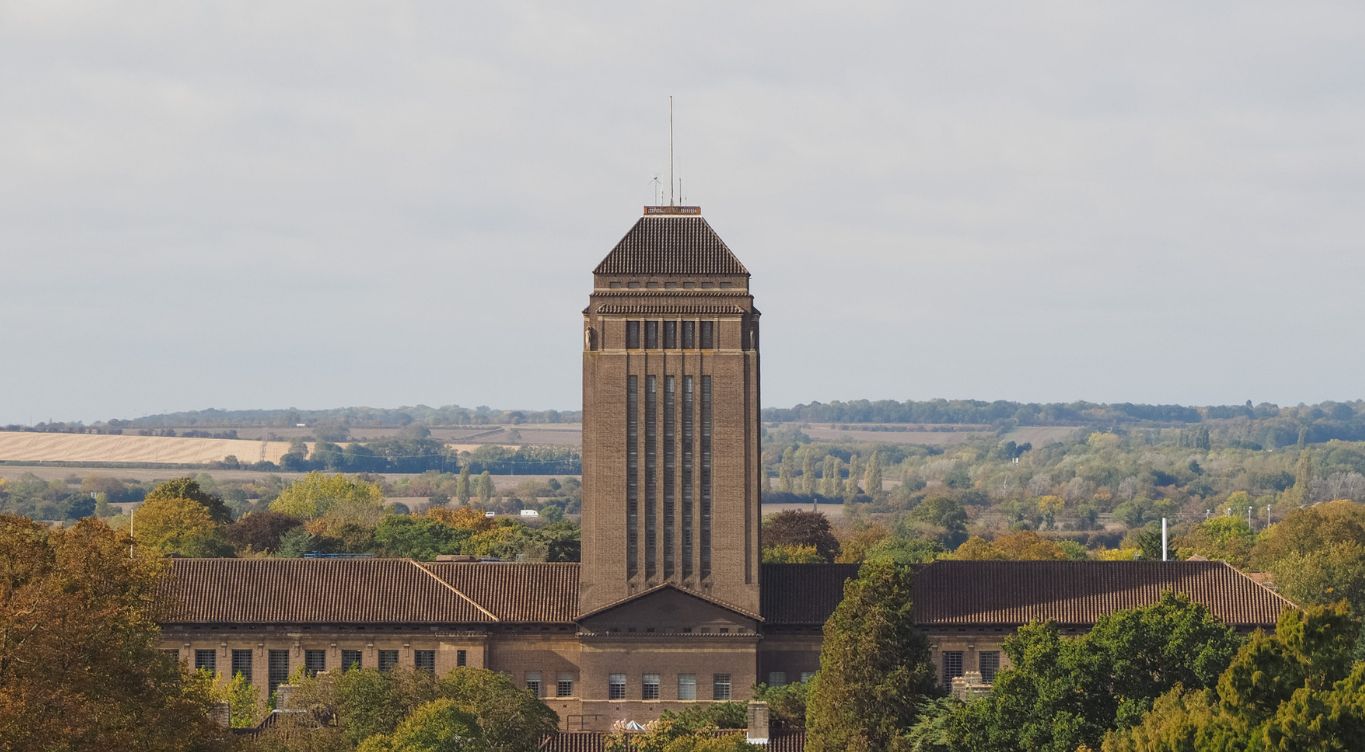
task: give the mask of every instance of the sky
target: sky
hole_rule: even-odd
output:
[[[668,96],[675,97],[675,166],[683,191],[748,267],[764,322],[763,403],[772,407],[827,400],[956,398],[1213,404],[1365,398],[1365,4],[1354,2],[868,2],[812,3],[84,2],[0,0],[0,423],[106,419],[185,409],[429,405],[578,409],[582,316],[594,267],[655,197],[654,177],[668,181]]]

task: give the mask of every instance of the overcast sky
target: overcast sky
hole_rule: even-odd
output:
[[[713,3],[75,2],[0,0],[0,423],[103,419],[182,409],[418,404],[577,409],[580,403],[581,318],[595,265],[632,224],[667,168],[667,96],[676,96],[677,166],[685,192],[749,268],[764,321],[764,404],[780,406],[815,400],[952,398],[1285,404],[1365,397],[1365,4],[1354,2]]]

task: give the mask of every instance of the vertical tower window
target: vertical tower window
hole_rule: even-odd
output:
[[[694,569],[692,560],[693,540],[693,460],[694,420],[693,377],[686,374],[683,378],[682,408],[681,463],[681,549],[682,573],[684,578],[691,577]]]
[[[663,486],[663,572],[665,578],[672,577],[675,570],[674,556],[675,532],[675,490],[674,486],[676,470],[676,378],[669,374],[665,379],[663,429],[663,465],[664,469]]]
[[[663,323],[663,347],[666,349],[675,349],[678,347],[677,338],[678,321],[667,321]]]
[[[627,399],[626,411],[627,415],[626,438],[626,531],[627,577],[634,578],[638,572],[638,507],[639,503],[638,486],[638,376],[627,376]]]
[[[647,578],[653,578],[657,572],[657,483],[657,376],[647,374],[645,388],[645,448],[644,511],[645,521],[645,569]]]
[[[631,349],[636,349],[640,347],[640,321],[627,321],[625,325],[626,329],[626,348]]]
[[[714,322],[710,321],[702,321],[700,324],[700,348],[705,349],[711,349],[715,348],[715,330]]]
[[[695,347],[695,322],[691,321],[683,321],[681,324],[681,347],[684,349],[690,349]]]
[[[704,375],[701,379],[701,446],[700,509],[701,515],[700,538],[700,573],[702,578],[708,578],[711,573],[712,484],[712,377]]]
[[[644,323],[645,343],[645,349],[657,349],[659,346],[659,321],[648,321]]]

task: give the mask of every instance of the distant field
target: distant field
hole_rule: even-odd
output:
[[[431,438],[453,445],[462,450],[488,444],[511,445],[544,445],[577,446],[581,444],[581,425],[577,423],[533,424],[460,427],[431,427]],[[272,437],[287,440],[313,436],[314,427],[215,427],[201,426],[170,427],[179,433],[190,431],[224,432],[230,430],[235,431],[239,439],[263,440]],[[363,441],[394,438],[402,432],[400,428],[374,428],[356,427],[349,430],[351,440]]]
[[[275,477],[291,480],[302,477],[305,473],[199,468],[131,468],[67,465],[60,466],[40,465],[3,464],[0,468],[0,478],[16,479],[29,473],[43,480],[61,480],[71,477],[110,477],[128,481],[155,482],[188,475],[207,475],[219,481],[239,481]],[[526,481],[545,481],[551,479],[579,478],[576,475],[493,475],[495,490],[499,492],[509,491]],[[412,476],[396,474],[380,474],[389,479],[399,479]]]
[[[0,431],[0,461],[33,462],[203,464],[221,461],[230,455],[245,463],[263,461],[277,462],[289,450],[289,443],[246,440],[110,435],[72,434]]]
[[[892,424],[852,424],[784,423],[783,427],[798,427],[815,441],[830,442],[854,442],[915,445],[950,446],[981,438],[993,438],[996,433],[987,425],[945,425],[939,430],[928,430],[931,426]],[[1079,429],[1068,426],[1029,426],[1015,429],[1005,434],[1004,439],[1041,445],[1066,440]]]

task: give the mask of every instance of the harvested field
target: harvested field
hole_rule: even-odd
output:
[[[445,427],[430,427],[432,439],[463,448],[489,444],[518,446],[531,445],[577,446],[581,444],[581,425],[577,423],[533,424]],[[315,427],[292,427],[176,426],[171,429],[181,433],[189,431],[225,432],[234,430],[239,439],[256,440],[288,440],[313,436]],[[349,429],[350,440],[363,441],[390,439],[399,436],[403,429],[356,427]]]
[[[0,461],[26,462],[186,464],[204,464],[221,461],[228,456],[235,456],[240,462],[249,463],[263,460],[276,462],[289,450],[289,443],[246,440],[116,435],[73,434],[0,431]]]

